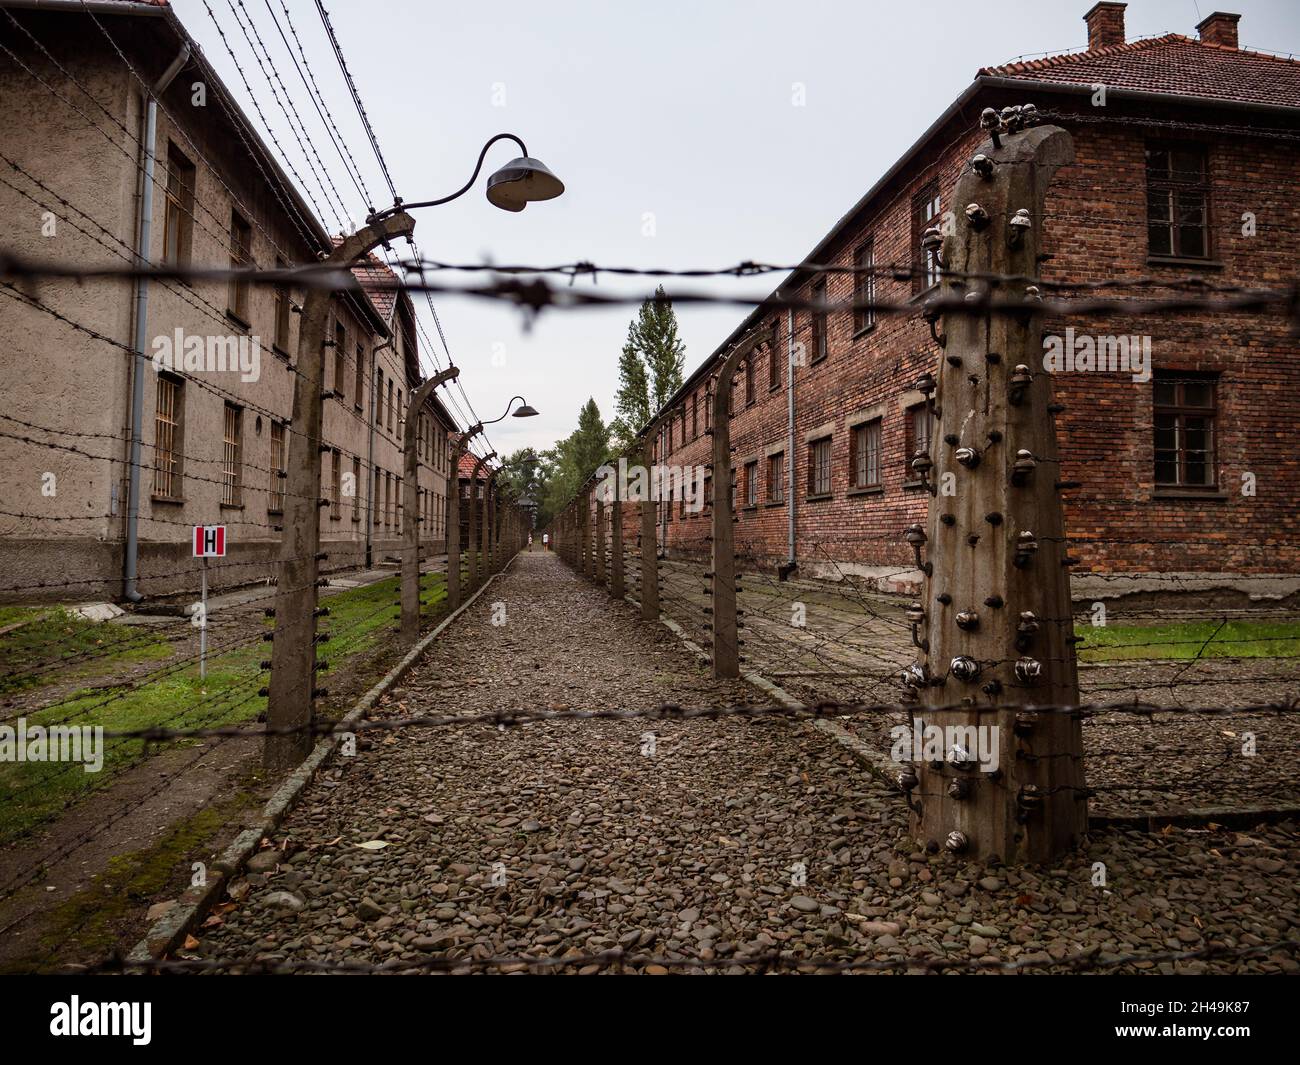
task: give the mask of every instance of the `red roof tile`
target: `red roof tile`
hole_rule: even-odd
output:
[[[458,471],[458,476],[467,480],[473,475],[475,466],[478,461],[478,457],[468,452],[460,456]],[[484,471],[494,469],[494,464],[489,460],[479,472],[479,480],[484,480]]]
[[[1178,34],[1168,35],[1082,52],[1033,59],[980,69],[977,74],[1065,84],[1103,84],[1111,88],[1218,98],[1245,103],[1271,104],[1300,107],[1300,61],[1200,41]]]
[[[396,274],[372,252],[368,254],[365,261],[358,263],[351,269],[384,321],[391,321],[392,313],[398,289],[390,287],[379,287],[383,285],[391,285],[398,280]]]

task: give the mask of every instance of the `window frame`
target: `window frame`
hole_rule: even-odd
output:
[[[184,502],[183,472],[184,468],[183,440],[184,436],[184,379],[174,374],[159,372],[155,394],[154,478],[151,495],[154,500],[165,502]],[[164,417],[161,407],[165,392],[170,399],[168,416]],[[170,469],[163,471],[158,463],[164,454],[168,455]],[[163,427],[166,427],[167,447],[163,445]],[[162,490],[161,477],[166,479],[166,491]]]
[[[912,198],[912,262],[915,269],[912,286],[914,294],[927,292],[939,283],[941,270],[934,254],[921,247],[921,239],[927,229],[942,225],[942,200],[938,180],[930,180]]]
[[[833,496],[833,433],[808,441],[807,500],[827,499]],[[822,478],[824,472],[824,487]]]
[[[243,506],[243,419],[244,407],[227,401],[223,405],[222,494],[220,506],[238,508]]]
[[[851,490],[866,492],[883,488],[884,467],[883,454],[883,418],[875,417],[856,423],[850,427],[849,440],[849,478]],[[871,477],[873,450],[875,458],[875,478]]]
[[[252,251],[252,226],[238,211],[232,208],[229,233],[230,245],[230,265],[233,270],[254,266]],[[251,282],[246,278],[231,277],[228,286],[228,299],[227,314],[237,322],[246,327],[251,326]]]
[[[858,247],[854,254],[854,303],[875,302],[875,274],[866,270],[874,271],[875,260],[874,251],[874,238],[869,238]],[[855,339],[873,330],[877,323],[875,309],[855,308],[853,312],[853,335]]]
[[[786,478],[785,463],[785,451],[779,451],[767,456],[767,501],[769,505],[776,505],[785,503],[785,482]]]
[[[816,364],[827,359],[829,355],[828,316],[826,311],[811,309],[809,313],[810,365]],[[811,300],[816,303],[825,303],[827,296],[827,279],[823,277],[813,282],[810,287]]]
[[[1146,222],[1149,260],[1200,263],[1213,261],[1212,189],[1209,145],[1194,141],[1150,140],[1144,146],[1146,186]],[[1200,253],[1190,253],[1183,246],[1182,239],[1185,226],[1178,220],[1183,206],[1179,202],[1179,193],[1200,195],[1201,222],[1196,226],[1201,232],[1202,247]],[[1174,153],[1197,153],[1202,164],[1198,178],[1179,177],[1180,171],[1173,169]],[[1152,221],[1152,199],[1159,193],[1165,193],[1169,220],[1162,225]],[[1164,227],[1169,239],[1169,251],[1157,251],[1152,248],[1152,231]],[[1153,176],[1152,155],[1162,152],[1167,156],[1165,171],[1161,176]]]
[[[1156,493],[1178,493],[1213,494],[1221,491],[1217,461],[1218,449],[1217,435],[1220,409],[1219,400],[1219,374],[1178,370],[1155,371],[1152,381],[1152,470],[1153,486]],[[1209,483],[1197,483],[1186,480],[1187,455],[1189,451],[1184,442],[1186,431],[1183,424],[1186,417],[1204,418],[1209,424],[1207,431],[1208,441],[1203,461],[1210,478]],[[1158,448],[1156,435],[1160,430],[1159,422],[1162,417],[1174,417],[1176,441],[1173,451],[1176,481],[1159,481],[1160,452],[1170,450]],[[1182,399],[1186,385],[1195,385],[1208,388],[1210,402],[1207,407],[1187,403]],[[1176,400],[1172,403],[1160,403],[1157,399],[1157,388],[1161,383],[1174,386]]]

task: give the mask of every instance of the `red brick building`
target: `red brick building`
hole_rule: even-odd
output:
[[[928,496],[909,468],[916,451],[936,448],[915,382],[938,365],[939,350],[919,310],[934,274],[919,237],[953,210],[952,187],[985,136],[978,126],[982,109],[1030,102],[1073,135],[1077,162],[1059,171],[1048,192],[1042,276],[1049,283],[1131,279],[1133,286],[1100,294],[1147,298],[1186,295],[1189,283],[1283,289],[1295,285],[1300,230],[1300,62],[1238,48],[1236,15],[1215,13],[1198,25],[1199,39],[1173,34],[1126,43],[1122,3],[1099,3],[1087,13],[1088,50],[979,70],[974,81],[804,259],[810,263],[911,267],[894,275],[796,273],[777,288],[780,295],[829,300],[916,300],[917,315],[756,310],[697,368],[647,431],[658,463],[703,465],[709,462],[710,376],[735,344],[754,345],[734,378],[732,436],[736,473],[737,551],[776,564],[793,558],[803,575],[848,572],[890,584],[912,561],[901,530],[924,516]],[[1082,482],[1066,496],[1067,528],[1083,571],[1108,575],[1196,575],[1180,586],[1236,587],[1273,596],[1300,589],[1300,468],[1293,439],[1300,412],[1295,382],[1300,346],[1285,314],[1196,311],[1047,319],[1043,334],[1150,337],[1150,379],[1123,372],[1057,372],[1062,480]],[[661,534],[670,555],[707,550],[709,510],[692,515],[678,504],[661,508]]]

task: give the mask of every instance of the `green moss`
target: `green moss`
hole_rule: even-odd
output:
[[[38,950],[28,957],[10,962],[6,971],[25,972],[66,959],[70,941],[84,958],[107,953],[122,945],[117,941],[123,924],[132,918],[138,909],[175,883],[177,894],[188,884],[191,856],[200,851],[245,806],[255,801],[250,792],[241,792],[201,810],[173,827],[153,847],[114,856],[95,884],[64,901],[48,914]]]
[[[1151,659],[1182,659],[1232,657],[1251,658],[1294,657],[1300,655],[1300,622],[1234,621],[1225,624],[1213,621],[1145,626],[1092,626],[1076,623],[1076,634],[1085,638],[1079,646],[1079,660],[1094,662]]]

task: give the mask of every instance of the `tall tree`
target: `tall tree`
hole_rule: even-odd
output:
[[[648,377],[650,406],[652,411],[660,410],[682,384],[685,359],[684,343],[679,339],[676,314],[661,284],[656,290],[655,297],[644,301],[635,320],[629,328],[628,346],[632,346],[644,361]]]
[[[629,324],[628,335],[619,358],[619,386],[616,398],[616,417],[611,424],[611,433],[621,449],[630,446],[637,433],[649,421],[651,412],[646,364],[638,349],[635,338],[635,322]]]
[[[550,472],[546,477],[539,523],[544,523],[570,500],[575,492],[610,455],[610,429],[606,426],[594,399],[589,399],[580,411],[577,428],[567,437],[541,456],[543,466]]]

